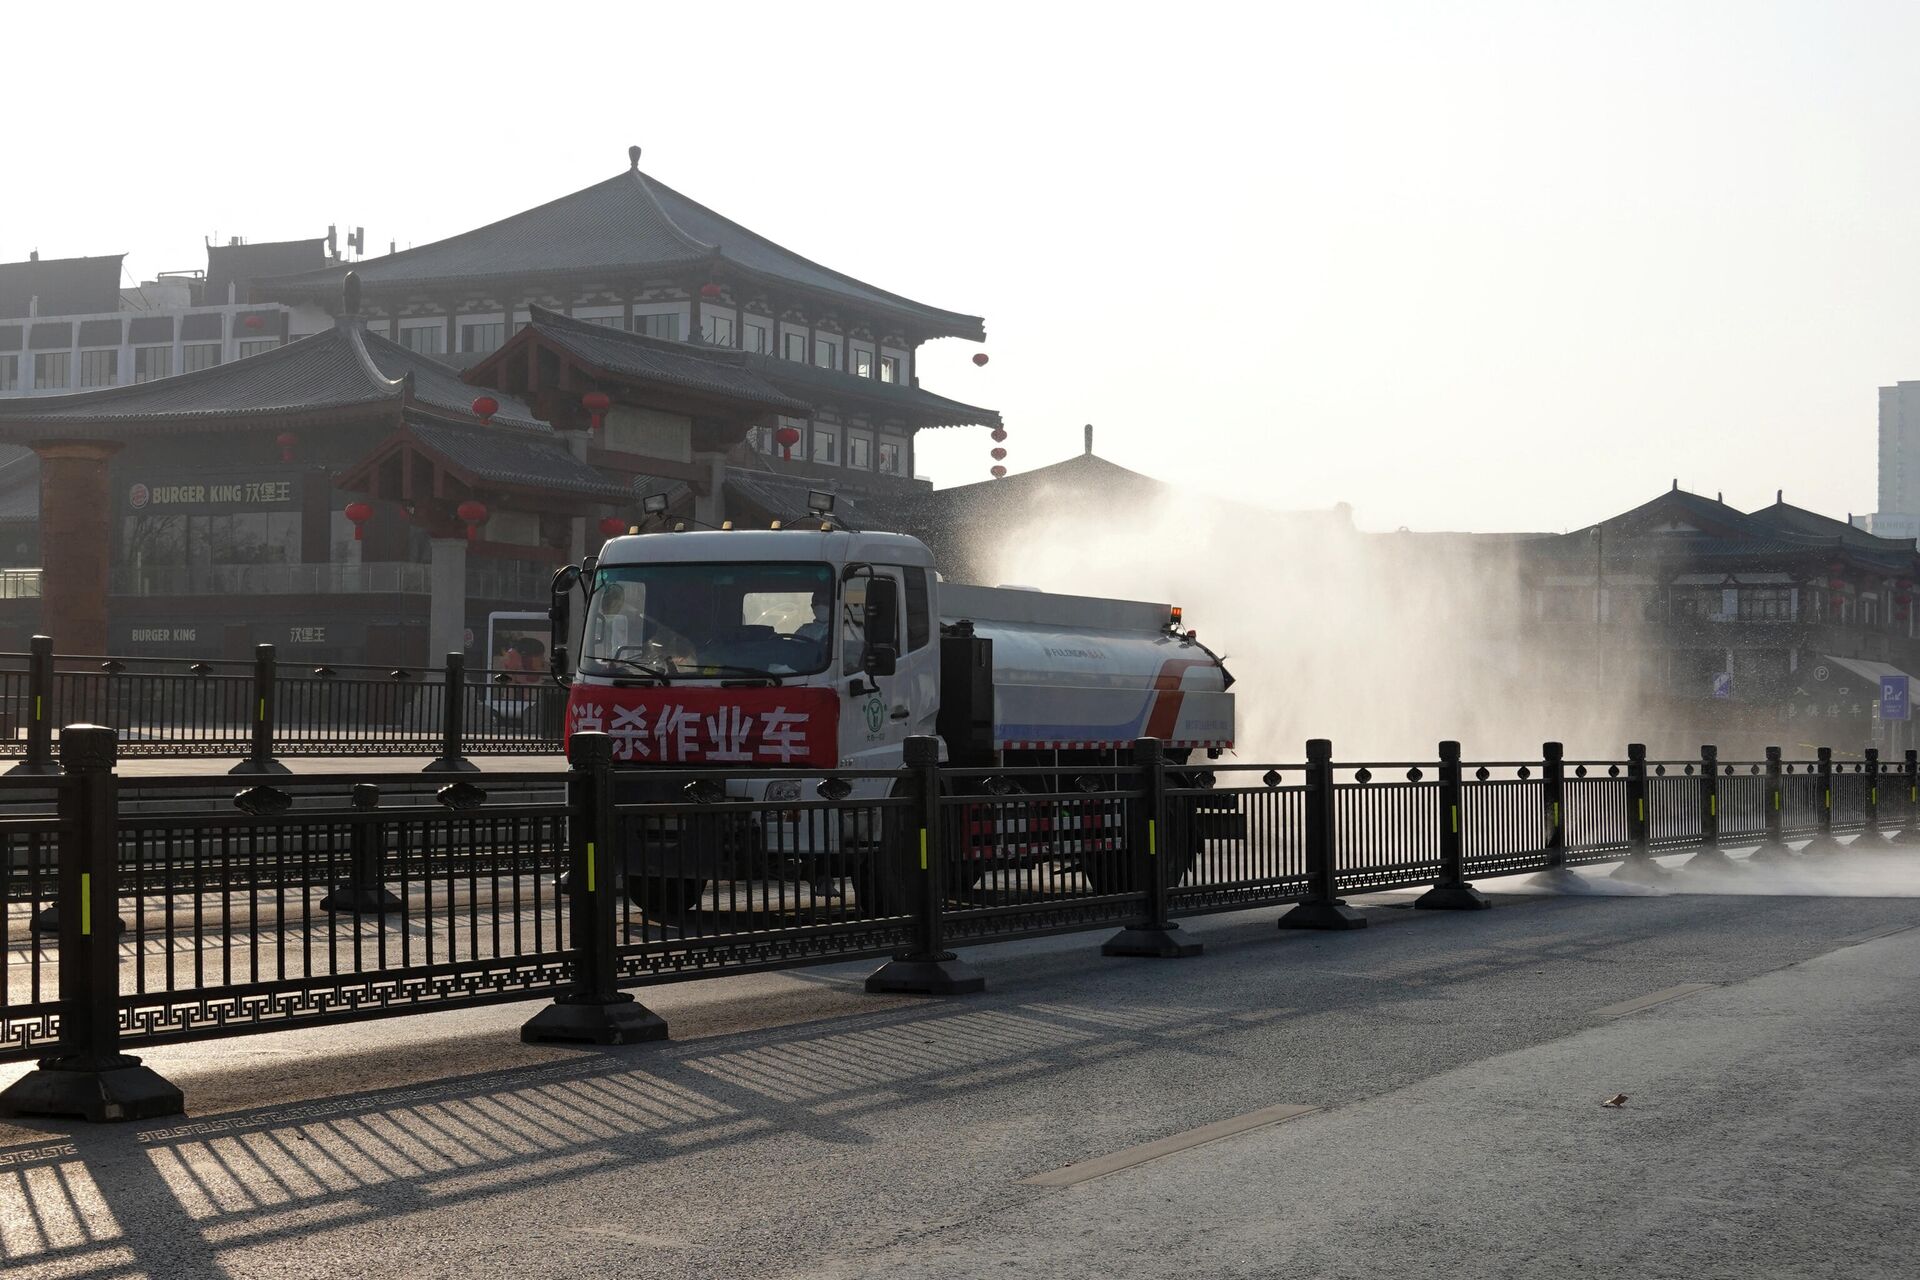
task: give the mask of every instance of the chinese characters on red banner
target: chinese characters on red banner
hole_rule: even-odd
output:
[[[832,768],[838,757],[838,702],[833,690],[801,688],[771,689],[634,689],[574,685],[568,702],[568,732],[597,731],[609,734],[617,764],[759,764],[774,767],[813,765]]]

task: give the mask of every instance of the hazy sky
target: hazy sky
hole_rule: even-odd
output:
[[[1006,415],[1016,469],[1077,453],[1086,421],[1103,456],[1162,477],[1285,508],[1351,502],[1368,528],[1554,529],[1586,523],[1681,484],[1752,507],[1784,487],[1790,500],[1838,515],[1874,506],[1876,386],[1920,375],[1920,170],[1911,153],[1920,132],[1920,6],[1899,3],[1307,4],[820,6],[261,4],[239,5],[94,8],[82,29],[58,6],[9,11],[9,100],[34,106],[10,133],[0,192],[0,260],[127,251],[131,273],[204,266],[203,238],[288,239],[360,223],[372,248],[438,239],[607,178],[638,141],[649,173],[795,250],[896,292],[987,317],[989,366],[952,339],[924,347],[923,384]],[[920,469],[944,485],[985,477],[990,444],[981,428],[923,432]]]

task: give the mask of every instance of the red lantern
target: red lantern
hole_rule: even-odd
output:
[[[1844,607],[1844,597],[1836,594],[1831,596],[1829,600],[1830,612],[1834,614],[1838,614],[1842,612]]]
[[[700,294],[703,298],[712,299],[719,298],[723,291],[721,286],[716,283],[707,283],[701,287]]]
[[[618,516],[609,516],[601,519],[598,526],[603,538],[610,538],[620,535],[626,528],[626,522]]]
[[[972,357],[972,362],[977,366],[984,366],[989,362],[989,358],[987,354],[983,352],[977,353]]]
[[[800,441],[800,433],[798,429],[790,426],[783,426],[776,431],[774,437],[775,443],[781,447],[783,460],[791,461],[791,448]]]
[[[476,500],[469,500],[459,505],[456,511],[457,516],[467,524],[467,538],[470,542],[478,539],[480,525],[487,520],[489,513],[487,506]]]
[[[1844,580],[1837,578],[1833,578],[1829,584],[1831,589],[1835,592],[1839,592],[1844,591],[1846,584]]]
[[[605,394],[597,391],[588,393],[582,397],[582,405],[590,413],[590,431],[600,431],[603,417],[611,405],[610,398]]]
[[[1004,442],[1007,438],[1007,433],[1004,429],[996,428],[991,434],[991,438],[996,442]]]
[[[1007,470],[1004,466],[996,465],[991,468],[990,473],[994,479],[998,479],[1003,478],[1006,474]]]
[[[344,509],[345,516],[354,526],[354,541],[364,540],[364,526],[370,519],[373,513],[373,509],[370,504],[363,501],[357,501],[347,505]]]
[[[264,322],[262,317],[258,315],[249,315],[244,318],[243,325],[250,330],[257,330],[261,328]]]
[[[474,399],[471,404],[471,411],[484,423],[488,422],[494,414],[498,412],[499,405],[496,399],[490,396],[482,395]]]
[[[996,447],[990,451],[990,456],[996,461],[1001,461],[1005,459],[1007,455],[1007,449]]]
[[[297,443],[297,436],[290,432],[282,432],[276,438],[276,442],[281,450],[281,458],[283,463],[290,463],[294,461],[294,448]]]

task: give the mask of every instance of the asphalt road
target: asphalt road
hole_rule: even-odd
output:
[[[1208,954],[1184,961],[1102,960],[1094,934],[969,949],[990,991],[948,1003],[864,995],[861,964],[656,988],[642,996],[674,1025],[673,1043],[602,1051],[521,1046],[513,1034],[537,1004],[157,1049],[146,1060],[186,1089],[192,1120],[107,1129],[0,1122],[0,1269],[10,1278],[121,1276],[813,1276],[1908,1275],[1920,1058],[1920,898],[1804,897],[1773,887],[1769,896],[1503,896],[1489,913],[1414,913],[1406,896],[1365,899],[1372,928],[1339,935],[1280,933],[1269,910],[1191,921]],[[1314,1110],[1066,1186],[1024,1180],[1286,1104]]]

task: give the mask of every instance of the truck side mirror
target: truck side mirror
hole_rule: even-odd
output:
[[[580,567],[569,565],[558,570],[551,581],[549,610],[550,636],[548,648],[550,673],[556,682],[566,684],[570,679],[567,644],[570,633],[570,614],[571,598],[581,581],[582,575]]]
[[[892,676],[896,670],[899,648],[899,586],[894,579],[876,574],[868,580],[864,607],[863,630],[865,645],[861,669],[870,676]]]

